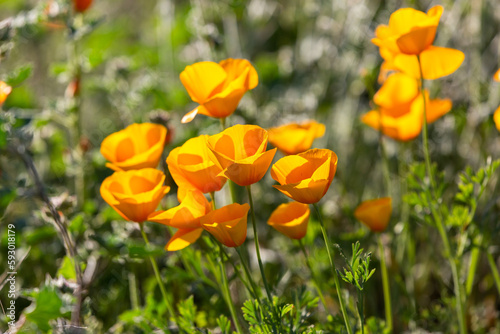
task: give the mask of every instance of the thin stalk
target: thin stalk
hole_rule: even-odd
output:
[[[474,243],[476,246],[472,249],[471,254],[468,273],[466,281],[466,296],[470,295],[472,291],[474,280],[475,275],[480,256],[481,252],[481,250],[480,246],[482,242],[483,237],[481,233],[477,238]]]
[[[223,250],[223,246],[219,243],[220,254],[219,265],[220,265],[221,275],[223,282],[223,295],[230,310],[231,315],[237,331],[238,333],[242,333],[243,332],[239,323],[231,296],[230,292],[226,273],[225,268],[223,261],[224,252]]]
[[[500,275],[497,266],[493,257],[491,253],[487,252],[487,256],[488,262],[490,266],[494,279],[497,290],[500,295]]]
[[[262,262],[260,253],[260,249],[258,239],[258,235],[256,225],[256,221],[254,207],[251,192],[251,187],[250,185],[245,188],[247,188],[248,198],[249,201],[251,214],[255,245],[258,262],[263,282],[266,292],[268,298],[271,304],[272,304],[272,297],[267,280],[265,276],[264,268]]]
[[[155,260],[153,256],[149,255],[149,258],[153,268],[156,278],[158,284],[160,288],[162,295],[167,307],[167,309],[172,320],[177,324],[178,324],[178,322],[173,308],[169,298],[166,291],[160,275],[158,267]],[[149,241],[146,234],[144,230],[143,223],[139,224],[142,236],[147,246],[149,246]]]
[[[136,278],[135,273],[131,270],[128,274],[129,287],[130,299],[132,307],[135,310],[139,309],[139,294],[138,294]]]
[[[434,192],[436,188],[434,177],[433,177],[429,151],[428,144],[428,130],[427,115],[427,111],[425,95],[424,87],[423,74],[420,57],[418,54],[417,57],[420,74],[420,91],[422,95],[423,103],[423,147],[425,163],[431,186]]]
[[[245,258],[244,257],[239,247],[235,247],[235,249],[240,258],[240,260],[244,269],[245,273],[250,284],[252,290],[250,291],[255,299],[258,301],[259,305],[260,305],[259,289],[257,287],[252,277]]]
[[[448,235],[447,234],[445,227],[440,217],[431,204],[431,211],[433,215],[440,235],[444,244],[446,256],[451,266],[456,300],[456,309],[459,322],[460,332],[461,334],[467,333],[464,305],[464,301],[458,273],[457,263],[452,253]],[[427,172],[431,185],[432,194],[434,194],[436,187],[435,181],[433,176],[428,147],[427,111],[424,87],[423,74],[420,57],[418,54],[417,57],[420,74],[420,90],[423,100],[423,145],[424,155]]]
[[[377,239],[379,248],[381,268],[382,280],[383,286],[384,302],[385,308],[386,324],[386,328],[392,333],[393,323],[392,319],[391,300],[390,289],[388,276],[386,263],[385,260],[385,254],[383,246],[380,235],[379,235]]]
[[[312,266],[310,262],[309,257],[306,251],[302,241],[300,238],[298,241],[302,252],[305,258],[307,267],[309,268],[314,284],[320,299],[326,309],[328,309],[327,306],[325,299],[321,290],[319,282],[316,275],[312,268]]]
[[[363,291],[358,289],[358,311],[361,327],[361,334],[364,334],[364,298]]]
[[[314,203],[313,206],[315,208],[320,224],[321,229],[330,263],[333,273],[334,280],[341,310],[343,315],[344,320],[348,334],[353,334],[353,333],[348,317],[344,301],[341,293],[339,280],[338,276],[337,271],[334,264],[332,254],[330,247],[330,243],[328,238],[326,232],[321,214],[318,207],[316,203]]]

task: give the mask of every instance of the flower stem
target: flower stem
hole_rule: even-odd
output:
[[[361,330],[361,334],[364,334],[364,295],[362,290],[358,289],[358,312],[360,320]]]
[[[327,309],[327,305],[324,297],[320,287],[319,281],[318,281],[314,271],[313,271],[311,263],[308,255],[301,239],[298,240],[302,252],[304,255],[306,262],[306,264],[310,271],[312,279],[313,279],[314,285],[316,289],[320,299],[326,309]]]
[[[341,310],[343,315],[344,320],[347,330],[348,334],[353,334],[349,321],[344,301],[341,293],[339,280],[338,276],[333,260],[330,247],[330,243],[327,236],[322,217],[318,207],[316,203],[314,203],[313,206],[315,208],[320,224],[321,229],[330,263],[333,273],[334,280]]]
[[[459,274],[456,260],[452,253],[448,235],[442,220],[439,214],[432,204],[431,207],[431,212],[433,216],[444,245],[446,258],[447,258],[450,264],[453,278],[456,302],[456,310],[459,323],[460,333],[463,334],[467,333],[464,304],[465,304],[460,283]],[[425,94],[424,87],[423,74],[420,56],[418,54],[417,57],[420,74],[420,89],[423,100],[423,148],[426,167],[431,186],[431,193],[435,196],[436,187],[432,171],[428,146],[427,115]]]
[[[219,243],[220,254],[219,265],[220,265],[221,275],[223,282],[223,295],[230,310],[231,315],[237,331],[238,333],[242,333],[243,332],[239,323],[231,296],[228,283],[226,272],[223,259],[224,259],[224,253],[223,246]]]
[[[487,252],[486,251],[488,262],[490,266],[494,279],[498,293],[500,294],[500,275],[495,261],[491,253]]]
[[[467,277],[466,282],[466,296],[469,296],[471,294],[475,275],[479,259],[481,252],[481,246],[483,237],[481,233],[478,237],[473,240],[473,244],[478,245],[473,248],[471,252],[469,268]]]
[[[259,303],[260,305],[260,299],[259,295],[260,295],[257,287],[252,277],[247,263],[239,247],[235,247],[235,249],[240,258],[240,260],[244,269],[248,281],[250,282],[251,290],[250,292],[253,296]]]
[[[173,321],[177,324],[178,324],[178,322],[174,311],[169,298],[166,291],[160,275],[158,267],[155,260],[153,256],[149,255],[149,258],[153,268],[156,278],[157,282],[159,286],[170,316]],[[144,230],[143,223],[139,223],[141,233],[145,242],[148,247],[149,245],[149,241],[146,234]]]
[[[380,235],[379,235],[377,239],[379,248],[381,269],[383,288],[384,300],[385,308],[386,324],[386,328],[392,333],[393,324],[392,319],[391,300],[390,289],[386,264],[384,250]]]
[[[260,253],[260,249],[258,239],[258,235],[256,225],[256,221],[254,207],[251,192],[251,187],[250,185],[245,188],[247,188],[249,204],[250,204],[252,222],[256,252],[257,257],[260,270],[263,282],[266,292],[268,298],[271,304],[272,304],[272,297],[267,280],[265,276],[264,268],[262,262]]]

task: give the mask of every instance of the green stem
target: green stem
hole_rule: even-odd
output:
[[[272,306],[272,296],[268,285],[263,266],[260,253],[260,249],[258,239],[258,235],[257,231],[255,214],[253,202],[251,192],[251,187],[250,185],[245,188],[247,188],[248,198],[249,201],[251,214],[255,245],[257,258],[263,282],[266,292],[268,298]]]
[[[339,280],[338,276],[337,271],[334,264],[333,259],[331,252],[329,239],[328,238],[326,232],[321,214],[318,207],[316,203],[314,203],[313,206],[315,208],[320,224],[321,229],[330,263],[333,273],[334,280],[341,310],[343,315],[344,320],[348,333],[349,334],[353,334],[353,333],[348,317],[344,301],[341,293]]]
[[[360,320],[361,328],[361,333],[364,334],[364,300],[363,291],[358,289],[358,312]]]
[[[318,281],[314,271],[313,272],[312,266],[310,262],[309,257],[301,239],[298,240],[302,252],[305,258],[307,267],[309,268],[314,284],[320,299],[324,306],[327,311],[327,306],[326,302],[320,287],[319,281]]]
[[[244,269],[247,280],[250,282],[251,290],[250,292],[260,305],[259,291],[252,277],[245,258],[244,257],[239,247],[235,247],[235,249],[240,258],[240,260]]]
[[[149,258],[153,268],[156,278],[157,282],[159,286],[165,303],[167,307],[167,309],[172,320],[177,324],[178,324],[178,322],[173,308],[169,298],[166,291],[160,275],[158,267],[155,260],[153,256],[149,255]],[[143,223],[139,223],[141,233],[145,242],[148,247],[149,245],[149,241],[146,234],[144,230]]]
[[[471,252],[471,256],[470,261],[468,273],[466,281],[466,296],[470,295],[472,291],[474,280],[475,275],[481,252],[481,250],[480,246],[482,242],[483,237],[481,233],[476,239],[474,242],[475,245]]]
[[[381,267],[381,271],[383,287],[384,301],[385,307],[386,325],[389,332],[392,332],[393,324],[392,318],[391,301],[390,289],[388,276],[384,249],[381,239],[380,234],[377,239],[379,248],[379,252]]]
[[[500,275],[495,261],[491,253],[487,252],[487,256],[488,262],[490,266],[494,279],[498,293],[500,294]]]
[[[451,250],[449,239],[444,225],[440,217],[433,206],[431,204],[431,211],[445,248],[446,257],[450,264],[453,278],[456,301],[456,310],[460,329],[460,333],[464,334],[467,333],[463,295],[460,283],[458,270],[456,261]],[[433,176],[428,147],[427,111],[424,87],[423,74],[420,56],[418,54],[417,57],[420,74],[420,90],[423,100],[423,146],[426,169],[430,181],[432,193],[435,197],[436,184]]]
[[[238,333],[242,333],[243,332],[239,323],[231,296],[228,283],[227,277],[223,260],[224,256],[223,246],[219,243],[220,254],[219,265],[220,265],[221,275],[223,282],[223,295],[230,310],[231,315],[237,331]]]
[[[226,128],[226,118],[220,118],[220,122],[222,130],[223,132]]]
[[[130,299],[132,307],[135,310],[139,309],[139,297],[137,287],[136,277],[134,272],[131,270],[128,274],[129,287]]]

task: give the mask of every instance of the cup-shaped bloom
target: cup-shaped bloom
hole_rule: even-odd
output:
[[[235,203],[223,207],[219,209],[212,211],[204,216],[200,220],[202,227],[215,237],[221,243],[228,247],[238,247],[245,241],[247,232],[247,217],[250,206],[246,203],[242,205]]]
[[[385,60],[382,69],[384,73],[390,70],[395,70],[404,72],[416,78],[420,78],[420,70],[416,55],[420,56],[423,78],[428,79],[436,79],[450,74],[457,70],[464,59],[464,55],[461,51],[449,48],[437,47],[432,45],[443,9],[441,6],[434,6],[426,13],[410,8],[403,8],[398,10],[392,14],[389,21],[389,25],[382,25],[378,26],[375,33],[376,37],[372,39],[372,42],[379,47],[381,56]]]
[[[144,169],[116,172],[103,181],[100,188],[100,192],[103,199],[121,215],[124,219],[140,223],[146,221],[149,215],[154,212],[160,201],[171,188],[164,185],[165,176],[160,170],[149,168]]]
[[[256,125],[236,125],[208,138],[208,147],[213,153],[217,162],[223,170],[221,175],[241,186],[247,186],[257,182],[265,175],[271,163],[276,152],[276,148],[268,151],[266,151],[268,139],[267,131]]]
[[[144,123],[140,124],[134,123],[125,128],[106,137],[101,144],[101,154],[110,162],[105,165],[116,171],[146,168],[155,168],[160,160],[164,147],[167,134],[167,130],[163,125],[150,123]]]
[[[73,2],[74,8],[76,12],[81,12],[81,13],[87,10],[91,5],[93,1],[94,0],[73,0]]]
[[[299,124],[297,123],[291,123],[278,127],[268,129],[269,141],[272,145],[276,147],[286,155],[298,154],[311,148],[314,139],[324,136],[325,131],[325,127],[324,125],[313,120]]]
[[[500,131],[500,107],[498,107],[494,113],[493,117],[494,121],[495,124],[498,131]]]
[[[200,237],[203,230],[200,223],[200,219],[205,215],[211,211],[211,206],[203,194],[198,190],[191,190],[186,192],[184,198],[180,199],[180,205],[165,211],[157,211],[148,216],[148,221],[159,223],[179,229],[171,238],[164,248],[169,251],[174,251],[182,249],[193,243]]]
[[[207,144],[208,135],[202,135],[197,137],[187,140],[183,145],[172,150],[166,160],[170,174],[178,186],[181,194],[187,190],[198,190],[204,193],[208,193],[220,190],[226,182],[226,178],[219,175],[223,169],[212,160],[212,156]]]
[[[189,123],[197,114],[201,114],[216,118],[224,118],[232,114],[236,109],[245,92],[256,87],[258,83],[258,76],[255,69],[248,60],[242,59],[233,59],[229,58],[218,63],[208,61],[200,62],[194,64],[186,67],[180,75],[180,79],[187,91],[193,101],[199,103],[199,106],[185,115],[182,119],[182,123]]]
[[[6,84],[5,82],[1,81],[0,82],[0,105],[2,105],[5,101],[12,90],[12,87]]]
[[[414,139],[420,134],[423,123],[423,100],[422,95],[419,91],[416,80],[409,76],[402,73],[394,73],[386,80],[374,97],[374,102],[378,105],[378,110],[373,110],[363,115],[361,119],[362,122],[377,130],[381,131],[387,136],[399,141],[408,141]],[[427,91],[425,89],[426,110],[427,122],[431,123],[451,110],[452,104],[449,99],[430,99]]]
[[[392,201],[390,197],[383,198],[365,201],[360,204],[356,209],[354,213],[355,217],[374,232],[380,232],[384,231],[387,227],[390,220],[391,215],[392,211]]]
[[[312,149],[297,155],[290,155],[282,158],[275,163],[271,169],[271,175],[273,179],[281,184],[273,186],[284,194],[298,202],[309,204],[317,203],[326,193],[335,175],[338,161],[337,155],[333,151],[326,149]]]
[[[310,212],[309,205],[297,202],[290,202],[288,203],[282,204],[275,209],[268,220],[268,224],[286,236],[293,239],[301,239],[306,235]]]

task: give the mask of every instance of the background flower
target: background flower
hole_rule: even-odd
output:
[[[279,127],[275,127],[268,129],[269,142],[276,147],[286,155],[297,154],[305,151],[311,148],[314,139],[324,136],[325,131],[325,127],[324,125],[313,120],[310,120],[302,123],[290,123]]]
[[[157,166],[163,152],[167,133],[167,129],[163,125],[150,123],[142,123],[140,124],[134,123],[123,129],[108,136],[102,141],[100,150],[102,155],[111,162],[106,164],[106,166],[116,171],[146,168],[153,168]]]
[[[356,209],[353,215],[360,221],[374,232],[379,232],[384,231],[387,227],[390,220],[391,215],[392,211],[392,199],[389,197],[384,197],[386,198],[375,199],[362,202]]]
[[[236,247],[241,245],[245,241],[247,232],[247,217],[250,206],[246,203],[242,205],[234,203],[213,211],[202,217],[201,220],[202,227],[214,236],[221,243],[228,247]]]
[[[186,67],[180,75],[180,79],[193,101],[201,104],[192,111],[186,114],[182,119],[183,124],[189,122],[198,114],[201,114],[217,118],[224,118],[232,114],[236,109],[245,92],[256,87],[258,83],[258,76],[253,66],[246,59],[234,59],[230,58],[217,63],[207,61],[194,64]]]
[[[293,239],[301,239],[306,235],[310,212],[309,205],[297,202],[288,202],[280,205],[274,210],[268,220],[268,224],[286,236]]]

